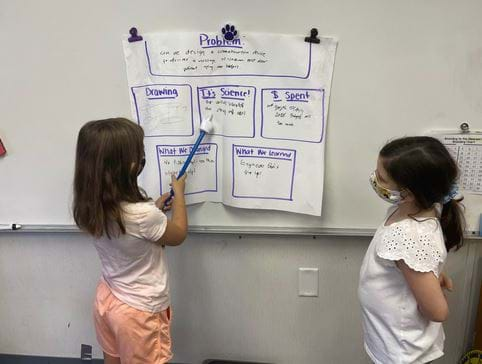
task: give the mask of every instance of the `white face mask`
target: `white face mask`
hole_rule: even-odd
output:
[[[401,199],[401,196],[400,191],[388,189],[380,185],[377,179],[376,174],[374,171],[370,176],[370,183],[372,187],[379,197],[383,199],[383,200],[392,204],[396,204],[400,203]]]

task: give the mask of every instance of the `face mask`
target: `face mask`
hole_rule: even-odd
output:
[[[370,176],[370,183],[372,187],[379,197],[383,199],[383,200],[392,204],[397,204],[401,201],[400,191],[392,190],[390,190],[380,185],[377,179],[376,174],[374,171]]]

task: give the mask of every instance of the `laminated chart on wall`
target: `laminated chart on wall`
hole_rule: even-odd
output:
[[[169,191],[170,176],[180,170],[198,135],[201,121],[212,115],[213,131],[205,136],[187,171],[186,203],[217,202],[241,208],[282,210],[321,216],[327,119],[332,76],[337,42],[330,38],[322,38],[319,44],[304,42],[304,36],[257,33],[245,33],[237,39],[225,40],[220,34],[170,32],[142,34],[143,40],[135,42],[123,41],[133,119],[143,127],[145,133],[146,167],[139,182],[152,197]]]
[[[469,133],[465,134],[458,133],[456,134],[451,134],[435,135],[444,144],[458,164],[460,171],[459,185],[464,192],[476,194],[482,194],[482,134]]]

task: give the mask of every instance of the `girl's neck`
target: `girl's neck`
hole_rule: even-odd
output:
[[[420,209],[415,203],[411,202],[403,202],[398,205],[398,215],[403,217],[407,217],[416,215],[422,211]]]
[[[419,208],[416,203],[412,202],[404,202],[399,204],[397,209],[389,219],[388,223],[390,224],[396,222],[409,218],[418,218],[416,217],[425,218],[435,217],[437,216],[435,208],[433,206],[429,208],[424,210]]]

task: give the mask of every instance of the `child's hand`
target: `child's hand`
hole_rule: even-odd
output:
[[[172,205],[172,198],[166,205],[166,201],[169,197],[171,192],[167,192],[162,195],[156,200],[155,204],[158,208],[164,212],[168,211],[171,209]]]
[[[453,291],[453,282],[451,278],[445,275],[445,273],[441,273],[439,277],[439,282],[442,289],[444,290],[451,291],[449,292]]]
[[[171,186],[174,192],[174,196],[183,195],[184,195],[185,187],[185,182],[187,175],[188,174],[184,174],[183,176],[178,179],[176,179],[176,177],[174,174],[170,177],[172,177],[171,184]]]

